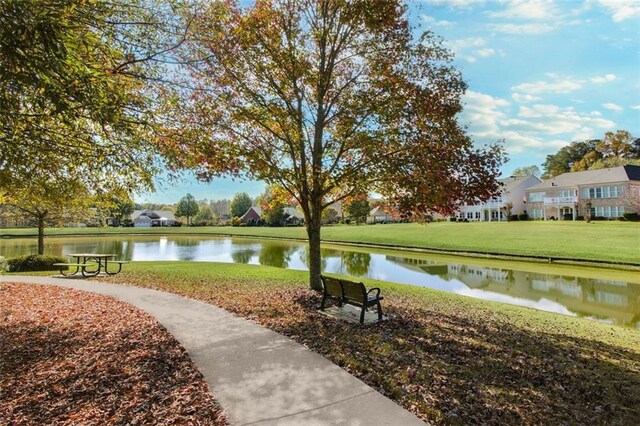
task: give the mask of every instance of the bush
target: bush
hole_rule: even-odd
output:
[[[514,214],[510,216],[510,221],[515,221],[519,220],[519,215],[515,214]]]
[[[6,260],[6,272],[19,272],[42,271],[58,270],[60,268],[52,266],[55,263],[68,263],[68,259],[64,257],[43,255],[26,255]]]
[[[625,220],[635,222],[640,221],[640,214],[638,213],[624,213],[623,216]]]
[[[570,213],[566,214],[563,215],[563,220],[573,220],[573,215]]]
[[[585,219],[585,217],[580,215],[579,214],[576,218],[577,221],[584,221]]]
[[[523,221],[529,220],[528,219],[528,214],[523,212],[518,214],[518,220]]]
[[[235,227],[239,226],[241,225],[241,221],[240,217],[234,216],[231,221],[231,225]]]
[[[1,271],[5,270],[6,266],[6,259],[2,256],[0,256],[0,271]]]

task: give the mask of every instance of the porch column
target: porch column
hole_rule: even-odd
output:
[[[576,219],[576,208],[575,203],[572,207],[572,220],[575,221]]]

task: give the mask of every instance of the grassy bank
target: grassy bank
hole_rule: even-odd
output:
[[[377,245],[503,254],[507,255],[536,256],[640,264],[640,224],[625,222],[574,222],[530,221],[526,222],[492,223],[434,223],[426,225],[415,224],[363,225],[336,225],[323,228],[322,237],[324,241],[372,244]],[[173,233],[186,234],[230,235],[306,239],[306,233],[303,227],[272,228],[264,227],[195,227],[191,228],[49,228],[45,233],[50,236],[108,234],[169,234]],[[18,236],[35,235],[34,229],[1,229],[0,236]]]
[[[367,284],[381,287],[385,298],[383,305],[390,321],[364,327],[335,320],[318,313],[319,295],[307,289],[307,276],[305,272],[249,265],[198,263],[197,268],[188,262],[133,263],[122,274],[108,279],[172,292],[215,304],[291,337],[323,355],[427,421],[440,424],[496,423],[601,424],[633,424],[640,416],[640,332],[581,319],[458,296],[444,292],[415,287],[371,281]]]

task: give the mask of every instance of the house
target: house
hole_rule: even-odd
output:
[[[304,222],[304,217],[302,213],[292,207],[284,207],[284,222],[285,226],[301,226]]]
[[[628,165],[612,168],[565,173],[530,187],[527,190],[527,197],[529,217],[537,219],[556,219],[575,220],[580,216],[587,216],[607,218],[619,218],[626,212],[633,212],[633,208],[628,204],[631,198],[640,199],[640,166],[632,166]]]
[[[256,224],[257,222],[262,220],[262,211],[261,207],[257,206],[251,206],[240,218],[241,223],[252,224]]]
[[[376,206],[370,211],[365,222],[370,223],[381,223],[393,221],[393,218],[380,206]]]
[[[496,197],[474,204],[463,204],[455,215],[458,220],[479,221],[504,221],[508,220],[507,215],[512,215],[527,211],[527,207],[525,199],[527,189],[541,182],[536,176],[511,176],[510,177],[497,180],[501,183],[501,193]]]
[[[176,226],[176,219],[172,211],[158,210],[144,209],[146,210],[135,210],[131,216],[131,220],[134,227],[146,227],[169,226]]]

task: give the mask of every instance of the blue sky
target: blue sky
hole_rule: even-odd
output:
[[[455,61],[469,85],[465,99],[465,110],[460,118],[478,145],[505,138],[510,160],[501,170],[508,175],[517,167],[543,163],[545,157],[572,141],[602,137],[606,131],[627,130],[640,138],[640,0],[414,0],[409,2],[411,22],[418,30],[430,30],[442,37],[456,55]],[[264,183],[218,179],[210,184],[198,183],[188,176],[185,181],[177,185],[160,185],[155,193],[138,195],[135,200],[162,203],[174,203],[189,191],[198,199],[231,198],[235,192],[246,192],[255,197],[264,190]]]

